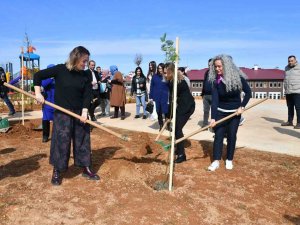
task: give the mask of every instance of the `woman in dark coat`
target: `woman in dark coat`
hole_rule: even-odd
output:
[[[233,62],[231,56],[225,55],[217,55],[212,61],[209,72],[209,80],[212,84],[213,82],[212,93],[211,120],[210,125],[214,127],[215,135],[213,147],[213,160],[214,160],[208,168],[209,171],[214,171],[219,168],[219,162],[222,156],[223,143],[225,132],[227,136],[227,154],[225,164],[226,169],[231,170],[233,169],[233,160],[236,143],[238,129],[241,117],[241,115],[251,96],[251,90],[246,80],[246,76]],[[235,112],[239,114],[217,125],[215,123],[219,120]],[[241,92],[246,93],[242,101],[241,99]]]
[[[175,136],[176,140],[183,137],[183,128],[191,116],[194,112],[195,108],[195,103],[194,98],[191,93],[187,83],[183,75],[178,74],[177,93],[177,102],[173,104],[177,104],[176,111]],[[175,75],[175,67],[173,63],[167,63],[165,66],[165,71],[167,75],[167,78],[170,82],[170,102],[172,101],[173,85],[173,79]],[[175,153],[177,156],[175,163],[181,163],[186,161],[186,156],[184,146],[184,141],[177,143]],[[171,103],[170,105],[170,112],[172,105]]]
[[[164,113],[166,119],[168,112],[169,114],[169,82],[165,79],[164,72],[164,67],[165,67],[163,63],[160,63],[157,68],[157,74],[155,74],[152,78],[150,88],[150,96],[149,94],[150,102],[152,99],[155,103],[158,117],[158,121],[160,128],[161,129],[163,125],[163,115]]]

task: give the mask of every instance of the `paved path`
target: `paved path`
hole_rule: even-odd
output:
[[[287,108],[284,100],[267,100],[267,101],[255,107],[244,113],[244,117],[246,118],[245,124],[239,127],[237,142],[237,147],[245,147],[259,150],[286,154],[300,157],[300,130],[297,130],[292,127],[281,127],[280,124],[287,119]],[[116,127],[131,130],[158,134],[158,125],[155,121],[140,119],[134,119],[135,113],[135,104],[126,104],[126,119],[122,121],[119,119],[102,118],[98,119],[98,122],[105,126]],[[184,133],[187,134],[200,128],[202,121],[202,100],[197,100],[195,112],[190,119],[184,129]],[[192,139],[213,141],[213,134],[208,131],[204,131],[192,137]],[[25,112],[25,118],[30,119],[41,118],[41,111],[34,111],[30,112]],[[14,117],[9,117],[9,120],[19,120],[21,113],[17,113]],[[251,99],[250,104],[258,100]],[[168,135],[167,131],[163,134]],[[1,116],[5,117],[5,113]]]

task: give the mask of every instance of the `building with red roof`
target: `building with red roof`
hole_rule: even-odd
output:
[[[284,78],[285,74],[283,70],[277,69],[261,69],[256,66],[250,70],[250,68],[240,67],[240,68],[247,76],[249,85],[252,91],[252,98],[265,98],[267,97],[271,99],[280,99],[284,96],[283,83]],[[201,95],[204,77],[204,75],[208,68],[198,70],[191,70],[187,72],[187,74],[191,82],[191,93],[195,96],[199,96]]]

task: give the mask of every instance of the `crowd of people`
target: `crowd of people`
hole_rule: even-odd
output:
[[[62,180],[61,172],[67,169],[70,156],[71,142],[73,147],[74,164],[83,168],[83,176],[93,180],[100,180],[99,176],[91,170],[91,158],[90,127],[86,122],[87,118],[96,122],[95,110],[98,106],[100,110],[98,117],[109,117],[113,119],[119,118],[119,110],[121,120],[125,119],[126,90],[124,78],[116,65],[110,66],[109,70],[102,70],[100,66],[96,66],[96,62],[90,59],[90,53],[86,48],[79,46],[72,50],[66,63],[57,65],[50,64],[46,69],[37,72],[34,76],[34,85],[36,98],[41,104],[46,100],[51,102],[81,116],[81,121],[43,104],[43,142],[48,142],[50,134],[50,121],[53,121],[50,152],[50,163],[54,166],[51,181],[53,185],[60,185]],[[208,60],[208,69],[205,74],[202,93],[203,103],[203,120],[202,127],[209,126],[214,133],[213,154],[213,161],[208,167],[208,171],[214,171],[220,167],[224,138],[227,138],[227,153],[225,167],[229,170],[233,169],[233,161],[236,143],[238,128],[244,120],[241,116],[251,96],[251,90],[248,84],[246,75],[235,65],[231,56],[227,55],[218,55]],[[184,67],[179,67],[177,72],[173,63],[161,63],[157,65],[154,60],[148,63],[148,73],[144,75],[142,68],[138,66],[132,79],[130,94],[136,101],[136,110],[134,118],[148,119],[146,108],[147,102],[155,105],[159,127],[160,131],[166,122],[167,129],[171,131],[170,120],[173,116],[173,104],[176,104],[175,136],[176,140],[183,137],[183,128],[195,110],[195,101],[190,91],[190,82]],[[288,121],[281,126],[293,126],[294,108],[296,108],[297,120],[296,129],[300,128],[299,116],[300,110],[300,86],[299,77],[300,69],[294,56],[290,56],[286,70],[285,86],[288,111]],[[176,144],[176,156],[175,163],[181,163],[187,160],[183,141]],[[7,91],[1,84],[1,97],[9,107],[12,116],[15,112],[7,96]],[[173,102],[174,76],[177,76],[177,103]],[[237,111],[238,115],[218,124],[215,122]],[[110,115],[110,107],[114,109]],[[142,106],[142,115],[139,114]],[[5,82],[4,77],[0,77]]]

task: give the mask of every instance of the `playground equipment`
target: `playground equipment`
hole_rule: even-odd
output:
[[[39,55],[34,53],[35,49],[31,44],[28,37],[27,33],[25,33],[26,52],[25,53],[22,47],[21,51],[21,54],[19,55],[20,61],[20,69],[21,67],[20,74],[21,78],[23,74],[23,78],[25,80],[21,82],[25,82],[25,89],[26,91],[30,91],[30,87],[32,83],[33,77],[34,74],[40,70],[40,57]]]

